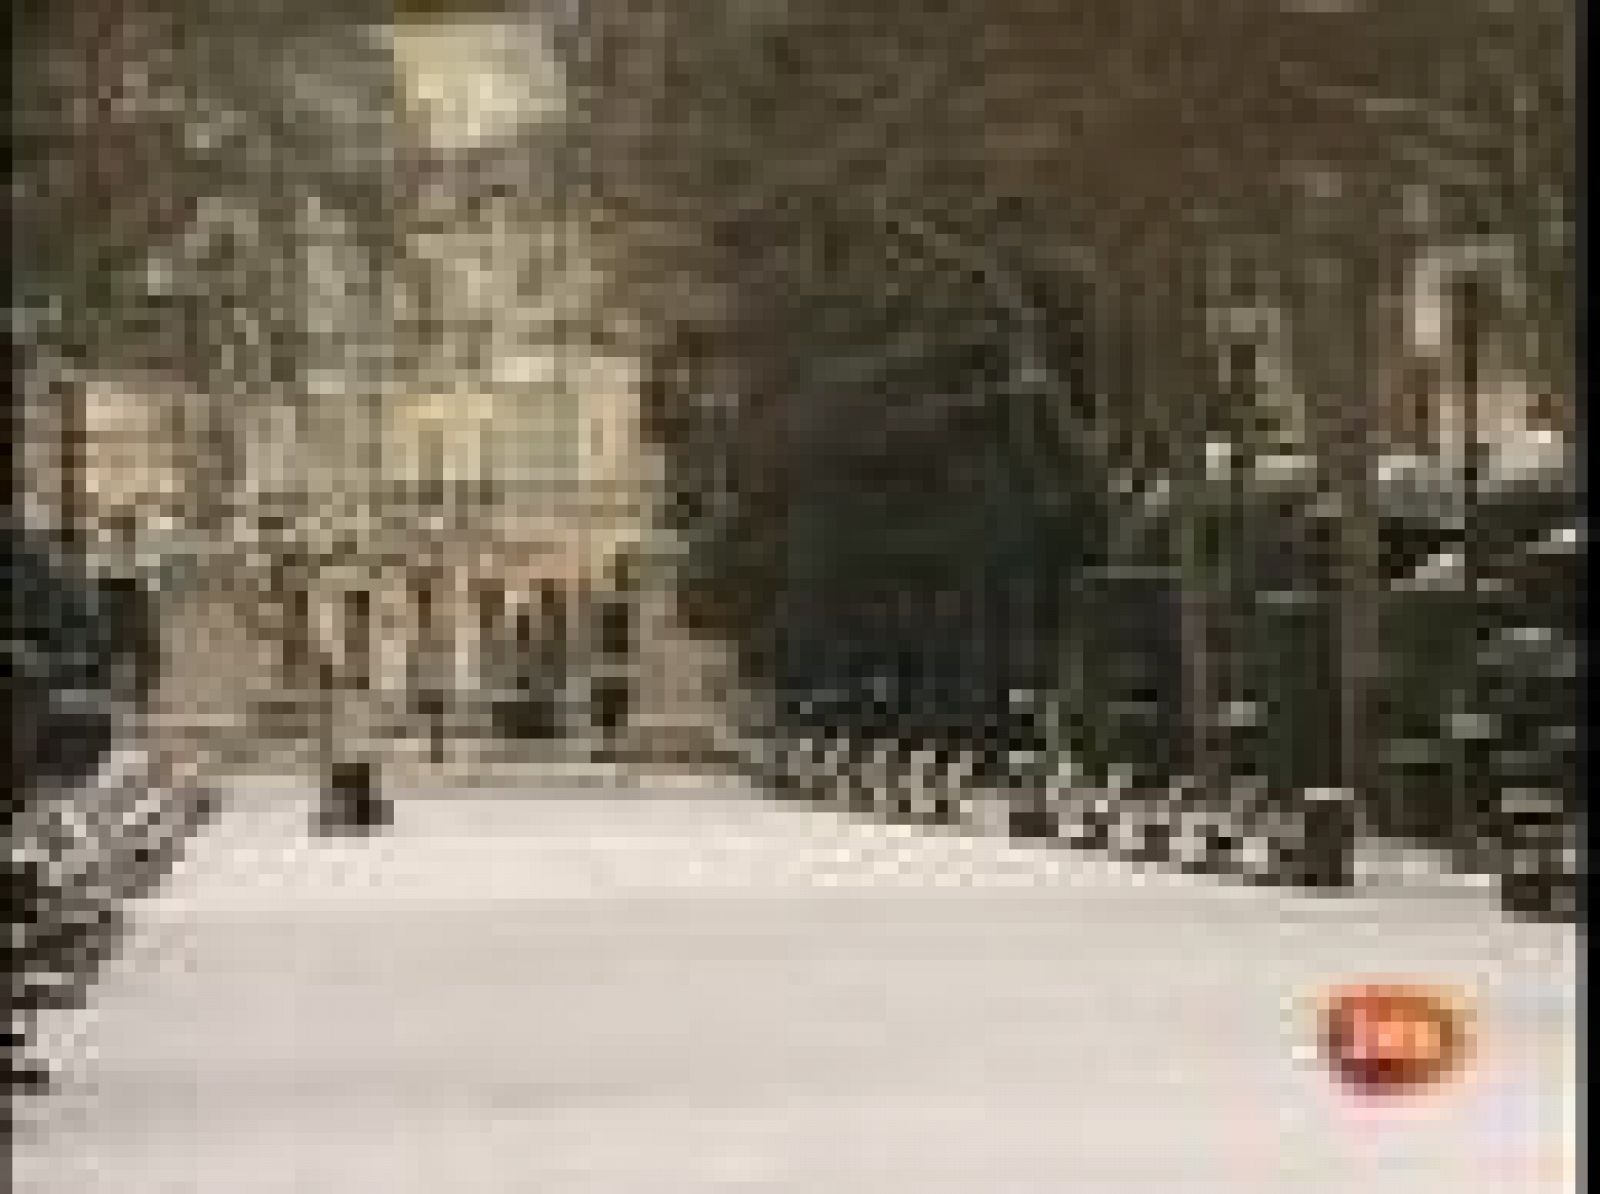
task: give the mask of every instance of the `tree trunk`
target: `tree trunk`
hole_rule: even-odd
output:
[[[1198,549],[1199,529],[1195,526],[1196,516],[1186,514],[1183,532],[1185,542],[1181,557],[1182,593],[1180,604],[1180,632],[1184,672],[1184,700],[1187,732],[1186,753],[1188,769],[1204,794],[1216,794],[1222,782],[1225,761],[1220,756],[1214,730],[1216,723],[1216,670],[1213,655],[1214,603],[1206,570]]]
[[[1381,579],[1379,573],[1377,511],[1373,493],[1375,436],[1379,397],[1373,355],[1376,316],[1382,300],[1380,258],[1359,234],[1335,237],[1317,245],[1297,269],[1298,291],[1292,314],[1297,342],[1295,363],[1310,407],[1310,420],[1330,499],[1337,501],[1334,582],[1337,666],[1337,785],[1356,800],[1370,800],[1375,790],[1378,742],[1373,721],[1373,701],[1377,662]]]
[[[1214,389],[1204,354],[1205,294],[1187,270],[1184,255],[1175,255],[1173,292],[1163,297],[1161,314],[1146,343],[1163,346],[1153,358],[1156,373],[1152,387],[1161,413],[1176,435],[1163,435],[1171,450],[1166,454],[1176,505],[1177,563],[1180,575],[1179,630],[1182,656],[1186,770],[1206,796],[1218,794],[1228,769],[1217,738],[1218,674],[1215,656],[1217,621],[1214,562],[1209,556],[1208,531],[1210,508],[1207,491],[1206,454]]]

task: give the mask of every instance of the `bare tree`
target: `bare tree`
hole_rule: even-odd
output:
[[[633,51],[656,66],[631,77],[670,80],[670,125],[618,118],[650,151],[608,157],[609,180],[661,214],[738,288],[775,269],[791,282],[811,264],[774,260],[763,217],[820,188],[891,209],[963,208],[968,239],[980,256],[1001,219],[994,195],[1020,196],[1047,216],[1032,247],[1046,261],[1067,245],[1142,312],[1137,333],[1150,369],[1114,417],[1139,421],[1145,467],[1170,470],[1182,485],[1179,513],[1198,511],[1213,370],[1200,322],[1213,250],[1230,242],[1270,242],[1292,332],[1292,366],[1311,401],[1311,432],[1328,495],[1337,502],[1339,764],[1329,783],[1363,789],[1371,785],[1371,702],[1378,602],[1373,470],[1380,397],[1380,327],[1404,262],[1429,238],[1503,227],[1543,270],[1540,348],[1559,371],[1567,275],[1557,250],[1571,178],[1572,5],[1417,4],[1343,8],[1238,0],[1198,7],[1173,0],[1097,0],[1069,5],[892,6],[858,22],[840,5],[811,4],[763,27],[731,21],[713,8],[662,16],[661,39]],[[1221,766],[1207,721],[1216,699],[1209,590],[1192,523],[1180,533],[1194,768],[1215,777]],[[1418,224],[1410,197],[1433,196],[1435,216]],[[743,234],[754,255],[713,251]]]

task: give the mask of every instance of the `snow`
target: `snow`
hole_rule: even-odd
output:
[[[1117,866],[1083,853],[1011,845],[999,838],[880,826],[707,783],[700,791],[404,795],[393,831],[368,839],[307,839],[310,795],[290,784],[243,787],[160,893],[142,903],[127,965],[107,978],[75,1048],[75,1085],[43,1105],[16,1150],[20,1190],[138,1194],[453,1190],[665,1194],[723,1190],[1036,1194],[1045,1191],[1550,1191],[1574,1188],[1577,935],[1570,928],[1505,921],[1491,892],[1388,879],[1348,897],[1321,900]],[[1466,1080],[1399,1106],[1360,1105],[1337,1091],[1310,1057],[1310,998],[1325,986],[1367,976],[1408,976],[1463,987],[1480,1008],[1480,1048]]]

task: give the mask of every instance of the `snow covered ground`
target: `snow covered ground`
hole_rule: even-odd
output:
[[[1574,1189],[1577,935],[1568,927],[1507,923],[1492,891],[1380,878],[1355,897],[1314,899],[1140,871],[1085,855],[948,832],[889,828],[705,784],[698,790],[502,796],[438,792],[401,800],[392,832],[366,840],[308,840],[309,793],[287,784],[243,786],[162,890],[142,903],[127,962],[105,980],[91,1014],[51,1019],[73,1063],[66,1091],[38,1105],[15,1150],[20,1191],[209,1194],[477,1191],[607,1194],[781,1191],[793,1194],[1040,1194],[1082,1191],[1524,1192]],[[1308,998],[1326,983],[1404,975],[1464,987],[1480,1007],[1479,1053],[1465,1081],[1399,1106],[1353,1103],[1302,1053],[1312,1038]]]

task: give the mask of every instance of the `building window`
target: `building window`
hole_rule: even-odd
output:
[[[1546,389],[1541,389],[1530,397],[1527,416],[1530,429],[1559,436],[1564,434],[1566,430],[1564,405],[1555,394]]]
[[[1420,454],[1429,454],[1437,448],[1436,407],[1439,391],[1437,370],[1430,362],[1414,360],[1407,362],[1401,371],[1400,379],[1398,440],[1400,446]]]
[[[1259,346],[1249,341],[1236,341],[1229,345],[1227,356],[1227,383],[1230,393],[1241,398],[1254,398],[1259,384]]]

